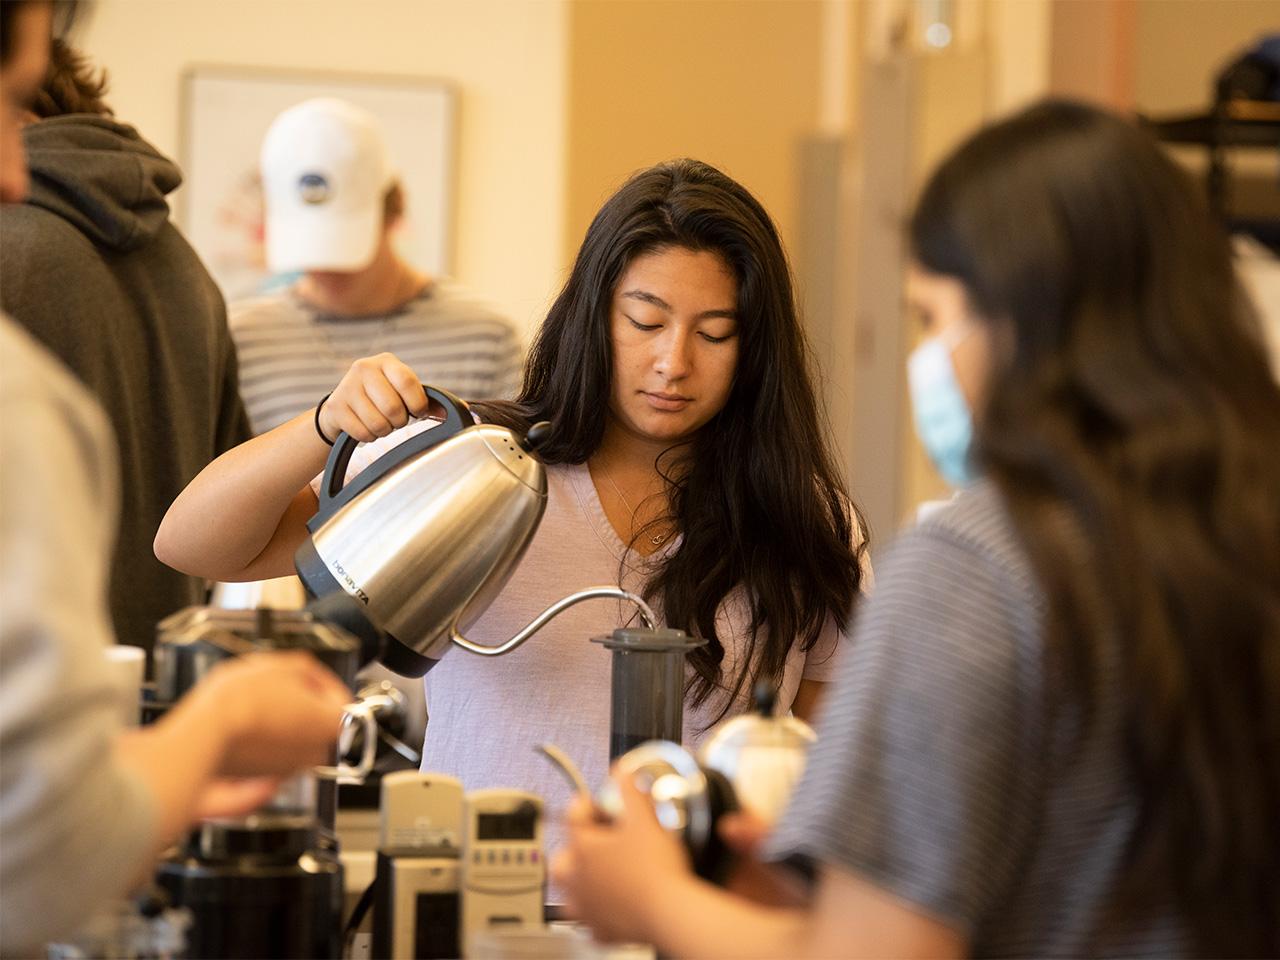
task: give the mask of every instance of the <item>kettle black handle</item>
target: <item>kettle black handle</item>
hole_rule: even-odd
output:
[[[469,407],[463,400],[443,389],[423,384],[425,395],[439,403],[446,411],[446,418],[440,426],[426,430],[387,452],[360,474],[350,487],[344,488],[347,466],[360,441],[344,431],[339,435],[328,458],[320,487],[319,509],[314,520],[322,523],[338,505],[339,495],[345,492],[344,503],[409,457],[449,439],[474,423]]]

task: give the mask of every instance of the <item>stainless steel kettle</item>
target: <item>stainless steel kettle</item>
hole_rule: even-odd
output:
[[[312,537],[298,549],[294,563],[307,590],[316,598],[307,608],[319,618],[338,623],[362,639],[364,660],[376,658],[405,676],[425,675],[453,643],[481,655],[499,655],[515,648],[564,608],[593,597],[616,597],[635,602],[648,628],[656,626],[653,614],[641,599],[616,587],[593,588],[568,596],[543,612],[516,635],[497,645],[479,645],[459,632],[478,617],[502,589],[527,548],[545,509],[547,493],[545,466],[533,455],[551,431],[548,423],[535,423],[523,437],[499,425],[476,423],[466,403],[446,391],[424,385],[425,394],[443,407],[447,418],[439,426],[414,435],[380,457],[349,484],[344,484],[347,466],[358,441],[344,432],[335,443],[322,478],[318,513],[307,523]]]

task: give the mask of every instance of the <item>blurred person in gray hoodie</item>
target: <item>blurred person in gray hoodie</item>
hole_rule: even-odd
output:
[[[0,957],[44,957],[46,941],[70,935],[98,908],[124,895],[148,873],[151,862],[200,818],[248,814],[272,795],[281,779],[309,765],[332,759],[342,707],[351,694],[332,673],[303,652],[251,654],[221,665],[151,726],[124,730],[120,710],[132,693],[107,670],[103,652],[113,641],[106,600],[108,568],[118,515],[120,485],[111,426],[93,397],[51,353],[0,311]],[[29,186],[18,116],[33,103],[46,71],[54,12],[64,21],[77,10],[75,3],[2,0],[0,15],[0,224],[18,211]],[[86,317],[85,339],[101,337]],[[5,270],[5,287],[20,280]]]
[[[7,209],[0,223],[0,304],[75,373],[107,411],[116,435],[123,480],[121,525],[112,566],[110,608],[118,641],[151,650],[157,621],[180,608],[203,602],[204,583],[159,563],[152,552],[152,539],[168,505],[205,464],[252,434],[239,394],[235,349],[228,331],[223,298],[194,251],[170,221],[167,197],[182,181],[180,170],[129,126],[116,121],[104,100],[105,75],[95,75],[85,58],[61,40],[54,40],[49,73],[32,104],[22,134],[30,165],[30,190],[24,204]]]

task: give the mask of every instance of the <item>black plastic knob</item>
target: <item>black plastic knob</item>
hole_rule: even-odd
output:
[[[756,682],[753,691],[753,699],[756,712],[760,715],[767,717],[772,717],[777,696],[777,688],[773,682],[766,678],[762,678]]]
[[[549,439],[552,432],[551,424],[546,421],[539,421],[531,426],[520,444],[526,452],[534,452]]]

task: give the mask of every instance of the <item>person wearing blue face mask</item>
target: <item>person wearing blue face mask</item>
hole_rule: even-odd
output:
[[[965,488],[878,557],[877,590],[861,610],[836,686],[817,718],[818,739],[790,805],[761,849],[759,827],[740,818],[721,833],[745,855],[728,891],[699,880],[636,786],[620,781],[624,813],[604,824],[585,801],[570,811],[571,845],[553,864],[573,911],[603,939],[648,941],[670,957],[1280,956],[1280,388],[1271,375],[1257,318],[1233,272],[1227,241],[1187,179],[1131,122],[1084,105],[1049,101],[1032,107],[971,137],[930,178],[911,221],[908,296],[927,337],[908,365],[920,439],[947,479]]]
[[[973,419],[969,397],[977,393],[986,365],[987,346],[984,332],[973,314],[962,285],[955,279],[931,273],[916,263],[909,268],[906,289],[908,309],[918,317],[927,336],[908,359],[908,382],[916,432],[924,448],[945,482],[958,490],[972,485],[978,477],[972,455]],[[975,333],[982,344],[971,340]]]

